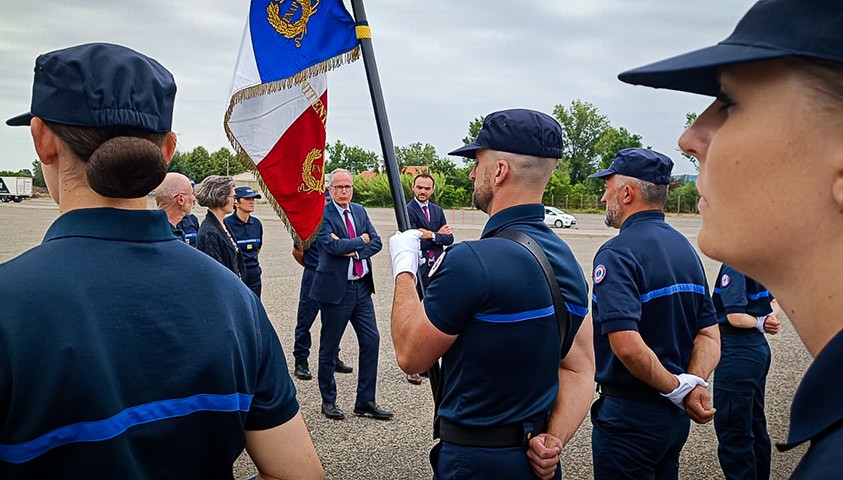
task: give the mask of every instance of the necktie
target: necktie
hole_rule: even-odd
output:
[[[349,210],[345,210],[344,213],[346,226],[348,232],[349,238],[356,238],[356,232],[350,218]],[[362,261],[355,258],[353,261],[353,272],[356,277],[363,277],[363,266]]]
[[[423,212],[428,223],[429,225],[430,219],[429,213],[428,209],[428,206],[426,205],[424,205],[422,206]]]

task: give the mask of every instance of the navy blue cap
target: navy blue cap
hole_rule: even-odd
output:
[[[715,96],[719,93],[718,73],[721,66],[793,56],[798,56],[838,62],[843,62],[843,0],[761,0],[754,5],[740,21],[732,34],[726,39],[714,46],[698,50],[621,73],[617,78],[627,83]]]
[[[235,199],[248,198],[263,198],[258,192],[256,192],[251,188],[247,186],[243,186],[235,188]]]
[[[635,178],[656,184],[669,184],[671,180],[671,174],[674,163],[669,157],[653,150],[641,148],[627,148],[619,151],[607,169],[589,176],[589,178],[604,178],[617,174]]]
[[[171,131],[176,86],[172,74],[155,60],[126,47],[112,44],[94,43],[76,46],[39,55],[36,60],[30,112],[6,120],[7,126],[28,126],[33,117],[66,125],[93,127],[122,126],[137,127],[160,133]]]
[[[448,154],[470,158],[476,158],[476,152],[480,149],[491,149],[499,151],[545,158],[562,158],[563,134],[559,122],[549,115],[536,111],[524,109],[511,109],[492,113],[485,117],[483,125],[474,142],[450,152]]]

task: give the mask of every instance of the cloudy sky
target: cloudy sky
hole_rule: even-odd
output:
[[[656,0],[369,0],[365,1],[395,145],[405,145],[416,141],[434,144],[440,155],[460,145],[471,119],[502,108],[527,107],[550,113],[555,105],[578,99],[594,104],[617,127],[622,126],[643,136],[644,143],[675,158],[677,173],[693,173],[693,167],[678,155],[676,142],[684,124],[685,112],[703,110],[709,101],[705,97],[624,85],[615,78],[620,71],[725,39],[754,0],[709,0],[702,2]],[[178,87],[174,125],[182,151],[203,145],[212,151],[228,145],[222,126],[234,64],[249,4],[248,0],[137,0],[123,3],[111,0],[0,0],[0,114],[3,120],[29,109],[34,60],[38,54],[75,44],[100,41],[123,44],[155,58],[174,73]],[[338,140],[381,153],[362,60],[330,73],[328,141]],[[0,170],[28,168],[35,155],[27,129],[1,126],[0,131]]]

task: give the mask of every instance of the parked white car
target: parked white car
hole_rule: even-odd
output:
[[[545,206],[545,216],[544,221],[547,225],[558,228],[569,228],[576,225],[576,218],[573,216],[557,208]]]

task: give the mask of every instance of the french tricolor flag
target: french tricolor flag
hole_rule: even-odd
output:
[[[327,71],[357,59],[359,55],[354,22],[340,0],[252,0],[232,82],[230,103],[224,121],[226,132],[233,147],[251,170],[256,172],[270,202],[291,230],[295,239],[307,247],[318,233],[324,207],[324,152],[326,139],[325,126],[327,118]]]

